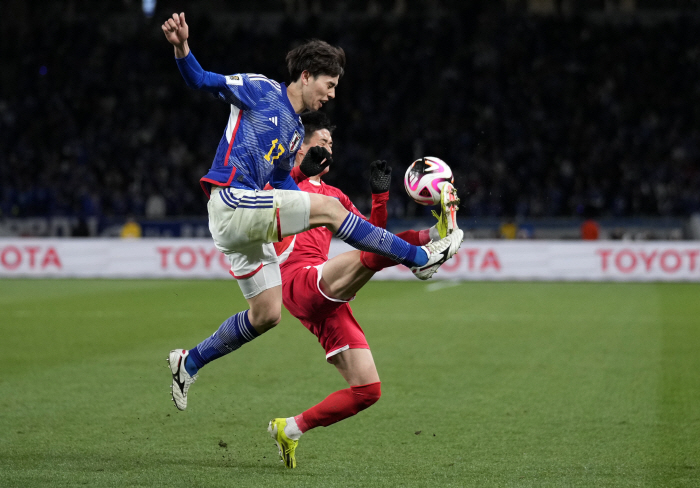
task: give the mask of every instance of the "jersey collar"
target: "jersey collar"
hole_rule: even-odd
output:
[[[285,83],[280,83],[281,89],[282,97],[286,105],[289,109],[291,113],[296,114],[295,110],[292,105],[288,97],[287,92],[287,87]]]

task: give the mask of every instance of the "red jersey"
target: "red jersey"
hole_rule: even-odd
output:
[[[279,258],[282,277],[283,302],[288,311],[300,320],[303,325],[317,336],[326,353],[326,359],[349,348],[369,349],[364,333],[354,317],[348,302],[327,297],[321,290],[319,280],[321,271],[314,267],[327,262],[332,234],[326,227],[318,227],[296,235],[287,237],[278,243],[274,243]],[[332,186],[307,180],[295,166],[290,174],[302,191],[321,194],[337,198],[346,209],[366,220],[343,192]],[[376,226],[385,227],[387,219],[386,203],[390,192],[372,195],[372,209],[370,222]]]
[[[274,245],[279,258],[283,279],[285,273],[302,267],[318,265],[328,260],[328,254],[333,233],[325,227],[318,227],[296,235],[287,237]],[[296,181],[300,189],[309,193],[318,193],[336,198],[347,210],[368,221],[359,211],[345,194],[337,188],[322,182],[318,183],[305,178],[296,166],[292,171],[291,175]],[[386,203],[389,197],[389,192],[372,195],[372,208],[370,222],[374,225],[385,228],[387,219]]]

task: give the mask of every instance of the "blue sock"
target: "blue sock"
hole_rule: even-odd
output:
[[[199,369],[195,363],[190,352],[190,355],[187,356],[185,363],[185,369],[190,376],[194,376],[198,371]]]
[[[426,265],[428,257],[424,250],[407,242],[382,228],[377,227],[350,212],[337,231],[336,236],[357,249],[375,253],[386,257],[410,267]]]
[[[246,343],[251,341],[259,335],[252,326],[248,318],[248,309],[230,317],[222,323],[218,330],[211,336],[189,351],[189,355],[184,366],[190,375],[192,370],[196,373],[201,368],[210,362],[236,350]]]

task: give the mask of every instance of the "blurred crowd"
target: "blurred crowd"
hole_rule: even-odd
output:
[[[368,163],[385,158],[394,168],[390,217],[421,216],[427,211],[409,200],[403,189],[403,172],[413,160],[425,154],[440,157],[453,167],[464,215],[515,218],[547,216],[686,216],[700,210],[700,76],[700,22],[688,18],[666,19],[645,24],[634,21],[614,23],[571,18],[509,15],[468,7],[453,11],[431,14],[410,10],[398,15],[277,15],[263,18],[273,26],[252,21],[227,23],[208,12],[189,12],[190,46],[204,68],[218,73],[255,72],[286,82],[285,53],[301,40],[318,37],[345,48],[349,64],[337,90],[337,99],[324,108],[337,126],[334,136],[335,165],[326,180],[344,190],[364,212],[369,210]],[[159,10],[151,21],[126,8],[89,14],[38,8],[28,1],[19,22],[3,24],[0,106],[0,217],[65,215],[151,218],[206,214],[205,197],[197,182],[209,167],[228,116],[228,107],[209,95],[186,89],[159,26],[170,11]]]

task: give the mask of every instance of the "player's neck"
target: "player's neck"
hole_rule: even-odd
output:
[[[287,95],[290,102],[292,106],[295,111],[298,115],[304,111],[304,106],[302,96],[301,85],[301,81],[297,81],[292,83],[287,87]]]
[[[320,175],[316,175],[316,176],[309,177],[308,179],[314,182],[315,182],[320,185],[321,183],[321,177]]]

